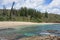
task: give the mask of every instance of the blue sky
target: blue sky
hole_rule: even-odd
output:
[[[8,10],[9,9],[10,9],[13,1],[15,2],[14,8],[17,9],[21,8],[22,7],[33,8],[42,12],[48,11],[50,13],[60,14],[60,0],[4,0],[0,0],[0,9],[4,8],[3,7],[4,4]]]

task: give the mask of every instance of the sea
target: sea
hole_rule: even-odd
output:
[[[23,26],[19,26],[16,28],[12,28],[0,29],[0,37],[11,36],[12,35],[13,37],[14,34],[18,34],[24,36],[24,37],[37,36],[49,36],[47,35],[56,36],[60,36],[60,24],[48,24],[44,25],[46,24],[39,25],[41,24],[37,24],[35,25]],[[19,37],[21,37],[20,35]]]

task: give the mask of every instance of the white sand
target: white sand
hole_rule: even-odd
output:
[[[17,26],[28,25],[32,25],[35,24],[33,25],[38,24],[42,25],[47,24],[55,24],[53,23],[39,23],[27,22],[21,22],[9,21],[2,21],[4,22],[0,22],[0,28],[12,28]]]
[[[0,28],[13,28],[18,26],[29,25],[38,24],[38,23],[26,22],[18,22],[12,21],[14,22],[10,21],[2,21],[4,22],[0,22]]]

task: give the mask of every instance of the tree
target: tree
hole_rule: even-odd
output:
[[[1,19],[8,20],[8,13],[6,8],[5,5],[3,5],[3,13],[1,15],[3,15],[1,16],[2,17]],[[3,17],[2,16],[3,16]]]
[[[3,5],[3,11],[2,15],[5,16],[7,16],[7,11],[5,5]]]
[[[45,12],[45,18],[48,18],[48,12]]]
[[[13,2],[10,13],[10,19],[12,19],[13,9],[13,5],[14,7],[15,2]]]
[[[46,23],[48,20],[48,12],[45,12]]]
[[[28,14],[30,18],[30,22],[31,21],[33,16],[34,16],[34,9],[29,8],[28,10]]]

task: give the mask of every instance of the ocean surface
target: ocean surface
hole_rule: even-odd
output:
[[[15,29],[11,28],[5,29],[0,29],[0,37],[3,36],[3,37],[6,36],[12,36],[10,35],[14,36],[12,35],[17,34],[28,37],[29,36],[45,36],[49,35],[56,36],[60,36],[60,24],[45,24],[47,25],[43,24],[41,25],[39,24],[35,25],[27,26],[19,26],[19,27]],[[19,37],[20,37],[20,36],[19,35]]]
[[[22,28],[18,30],[19,32],[20,33],[27,36],[36,36],[36,35],[40,36],[51,35],[60,36],[60,24],[49,24],[43,25],[45,24],[41,25],[40,24],[36,25],[32,25],[28,27]]]

